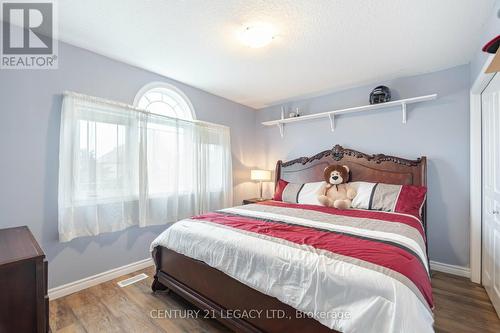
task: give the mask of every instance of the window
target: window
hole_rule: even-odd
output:
[[[174,86],[164,83],[159,82],[149,84],[142,88],[138,93],[134,101],[134,106],[152,113],[165,116],[187,120],[194,120],[195,118],[193,108],[187,97],[179,90]]]
[[[160,117],[151,117],[148,123],[148,135],[147,156],[148,176],[152,181],[148,183],[150,194],[159,196],[178,191],[184,194],[193,192],[195,184],[192,177],[174,178],[177,174],[172,171],[170,159],[177,154],[184,157],[177,162],[186,174],[193,174],[194,161],[187,156],[193,156],[189,152],[193,139],[193,134],[183,126],[179,127],[177,123],[166,122]],[[182,120],[194,120],[194,114],[192,106],[188,99],[180,90],[173,86],[162,82],[156,82],[147,85],[138,92],[134,101],[135,106],[148,112],[153,115],[159,115]]]
[[[59,232],[61,241],[68,241],[76,237],[94,235],[106,232],[121,230],[132,225],[144,226],[174,222],[182,218],[230,206],[232,202],[232,176],[229,128],[219,125],[194,120],[194,112],[188,99],[178,90],[169,86],[156,84],[140,91],[136,98],[137,108],[132,106],[74,93],[68,93],[64,95],[61,122],[59,185]]]
[[[130,176],[127,171],[125,151],[128,143],[127,136],[128,130],[127,126],[115,123],[103,122],[82,119],[77,122],[80,140],[77,160],[86,162],[78,164],[78,177],[75,181],[75,199],[81,202],[88,200],[100,200],[123,196],[130,187],[126,184]],[[127,196],[133,196],[135,193],[128,193]]]

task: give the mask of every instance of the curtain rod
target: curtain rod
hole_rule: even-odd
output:
[[[64,91],[63,96],[82,98],[105,104],[108,104],[124,108],[144,114],[151,116],[152,115],[173,120],[180,121],[202,125],[211,126],[221,127],[229,129],[229,126],[199,120],[193,119],[195,120],[189,120],[167,116],[149,112],[143,109],[138,108],[132,105],[125,103],[94,96],[79,93],[72,91]]]

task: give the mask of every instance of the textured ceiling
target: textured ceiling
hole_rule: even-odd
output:
[[[296,98],[311,96],[364,84],[437,70],[468,63],[479,45],[478,36],[482,25],[493,6],[494,0],[298,0],[292,1],[266,0],[84,0],[59,0],[59,33],[61,40],[163,75],[251,107],[258,108]],[[254,21],[260,21],[272,23],[280,33],[269,46],[259,49],[251,49],[240,44],[235,33],[243,26]]]

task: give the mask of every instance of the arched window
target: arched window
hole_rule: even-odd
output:
[[[154,82],[143,87],[137,94],[134,100],[134,106],[141,109],[157,114],[179,119],[192,120],[196,118],[192,105],[184,93],[174,86],[161,82]]]

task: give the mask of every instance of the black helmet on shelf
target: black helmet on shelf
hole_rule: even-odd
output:
[[[370,104],[375,104],[389,102],[391,99],[391,93],[389,88],[385,86],[376,86],[370,94]]]

